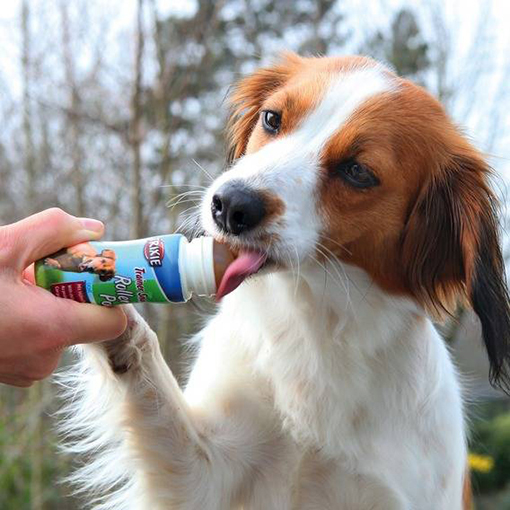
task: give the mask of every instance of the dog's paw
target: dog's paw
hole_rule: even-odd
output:
[[[57,260],[47,257],[49,258],[45,258],[43,262],[45,266],[57,269],[60,269],[60,264]]]
[[[116,374],[125,374],[141,367],[143,355],[157,344],[157,337],[145,321],[132,305],[128,305],[123,307],[128,320],[126,329],[123,334],[116,338],[105,342],[102,345],[106,352],[111,369]]]

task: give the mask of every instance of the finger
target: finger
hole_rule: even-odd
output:
[[[107,340],[115,338],[122,334],[126,328],[127,324],[126,316],[122,309],[118,307],[113,307],[109,308],[92,304],[77,303],[70,300],[59,298],[55,298],[58,305],[54,307],[53,313],[55,321],[61,325],[61,331],[65,333],[60,342],[66,346],[82,343],[88,343]]]
[[[70,246],[86,241],[99,239],[104,234],[104,226],[100,221],[86,218],[77,218],[57,208],[53,208],[31,216],[16,223],[2,228],[2,244],[7,247],[11,255],[9,267],[22,271],[31,263],[43,257],[51,254],[65,247]]]

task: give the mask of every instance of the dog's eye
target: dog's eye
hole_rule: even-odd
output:
[[[269,110],[264,110],[262,113],[262,124],[264,128],[268,133],[273,134],[277,133],[281,126],[281,115],[275,111]]]
[[[335,175],[339,175],[346,182],[354,187],[362,189],[376,186],[380,184],[379,180],[366,166],[359,163],[356,160],[350,159],[339,164],[334,171]]]

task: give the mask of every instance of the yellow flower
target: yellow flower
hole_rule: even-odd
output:
[[[493,469],[494,465],[494,460],[491,456],[472,453],[471,452],[468,456],[469,465],[472,470],[484,473],[488,473]]]

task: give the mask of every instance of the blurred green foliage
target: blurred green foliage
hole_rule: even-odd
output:
[[[58,406],[55,387],[48,382],[40,383],[29,390],[23,390],[0,386],[0,510],[32,510],[39,508],[50,510],[75,510],[83,506],[70,495],[69,487],[62,481],[71,469],[71,460],[68,456],[57,454],[58,439],[53,427],[52,415]]]
[[[472,423],[471,430],[470,451],[475,454],[492,459],[493,466],[489,469],[476,469],[476,465],[471,462],[472,472],[472,482],[475,492],[484,495],[490,495],[499,491],[510,491],[510,410],[507,403],[500,402],[482,404],[475,409],[476,417]],[[510,508],[510,492],[508,492],[507,504],[497,508]]]

